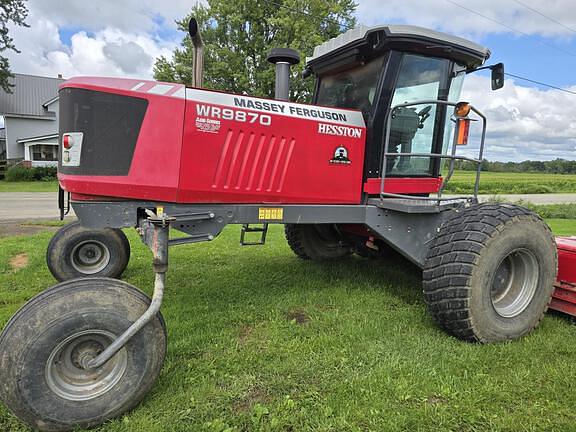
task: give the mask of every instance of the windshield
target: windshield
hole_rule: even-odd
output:
[[[439,100],[448,89],[443,89],[450,62],[444,59],[425,57],[407,53],[403,58],[392,100],[391,106],[422,100]],[[388,152],[395,153],[434,153],[436,148],[437,112],[439,108],[436,104],[424,104],[415,106],[396,108],[392,114]],[[432,175],[433,161],[428,157],[392,156],[387,159],[387,170],[388,174],[401,176]]]
[[[369,115],[373,106],[377,86],[383,62],[383,56],[372,60],[368,63],[333,75],[322,77],[320,81],[316,104],[324,106],[354,109],[361,110],[366,119]]]

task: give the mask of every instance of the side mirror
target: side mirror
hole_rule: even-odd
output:
[[[492,90],[497,90],[503,87],[505,79],[504,65],[503,63],[499,63],[491,67],[491,86]]]

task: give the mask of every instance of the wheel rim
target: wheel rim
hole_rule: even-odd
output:
[[[127,353],[125,348],[121,349],[116,355],[100,368],[93,370],[84,370],[83,365],[103,351],[117,337],[111,333],[100,330],[89,330],[74,334],[63,341],[51,352],[46,366],[45,375],[47,383],[50,389],[59,396],[65,399],[75,401],[84,401],[98,397],[112,389],[119,381],[125,373],[127,366]]]
[[[108,248],[103,243],[96,240],[87,240],[77,244],[72,251],[71,265],[79,272],[85,274],[94,274],[103,270],[110,263],[110,253]]]
[[[539,271],[538,261],[533,253],[526,249],[516,249],[507,255],[500,263],[494,275],[491,287],[491,298],[492,304],[496,312],[501,316],[507,318],[511,318],[519,315],[528,307],[534,296],[538,285]]]

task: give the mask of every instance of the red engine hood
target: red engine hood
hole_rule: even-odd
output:
[[[184,98],[184,90],[185,86],[181,84],[160,82],[156,81],[148,80],[125,78],[99,77],[88,77],[83,76],[79,77],[74,77],[64,82],[60,85],[60,89],[69,87],[103,91],[107,91],[114,90],[115,93],[141,97],[146,97],[150,95],[171,96]]]

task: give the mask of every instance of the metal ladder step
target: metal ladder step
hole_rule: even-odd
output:
[[[251,228],[250,224],[243,224],[241,230],[240,245],[245,246],[264,245],[265,243],[268,229],[268,225],[269,224],[265,223],[260,226],[252,227]],[[260,240],[252,242],[246,241],[246,233],[261,233]]]
[[[437,201],[439,200],[423,200],[404,198],[388,198],[382,199],[374,198],[368,200],[368,204],[376,206],[380,208],[397,211],[405,213],[438,213],[444,210],[460,206],[467,203],[471,202],[471,200],[467,198],[458,198],[447,200]]]

